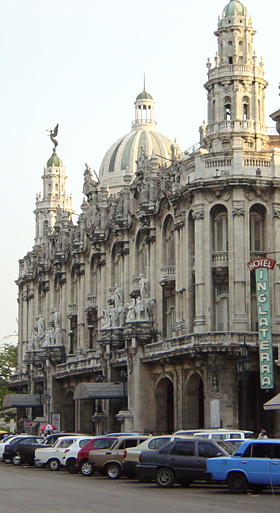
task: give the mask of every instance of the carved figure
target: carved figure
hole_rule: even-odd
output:
[[[62,333],[60,325],[60,313],[59,311],[55,311],[53,316],[54,320],[54,331],[55,345],[59,346],[63,344],[62,341]]]
[[[108,309],[103,310],[101,322],[101,329],[106,329],[111,327],[111,318],[110,309],[106,308]]]
[[[38,315],[40,316],[36,318],[36,324],[34,328],[35,332],[35,336],[36,340],[34,338],[35,348],[37,350],[42,346],[45,338],[45,324],[44,319],[41,314]]]
[[[121,287],[116,287],[113,294],[115,307],[119,308],[123,304],[122,299],[122,294]]]
[[[139,287],[140,285],[140,296],[143,301],[147,295],[147,280],[142,273],[141,275],[140,273]]]
[[[47,130],[48,133],[49,131],[49,136],[54,145],[54,151],[56,147],[57,147],[58,143],[55,138],[57,136],[58,132],[58,128],[59,124],[57,124],[55,128],[52,130]]]
[[[127,304],[127,313],[126,322],[134,322],[136,318],[135,307],[135,299],[133,298],[131,302]]]
[[[43,347],[47,347],[55,345],[55,332],[54,327],[50,327],[46,332],[45,336],[45,340],[43,344]]]
[[[143,320],[144,316],[144,302],[139,296],[136,300],[135,309],[136,317],[136,321]]]

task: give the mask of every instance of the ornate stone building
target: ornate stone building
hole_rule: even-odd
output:
[[[117,141],[108,151],[102,162],[98,180],[86,164],[83,191],[85,197],[77,224],[73,224],[71,200],[65,197],[65,170],[54,149],[43,175],[44,195],[37,197],[35,246],[19,263],[19,352],[17,373],[10,382],[15,391],[19,415],[50,421],[52,413],[60,414],[61,428],[84,432],[122,430],[172,431],[181,428],[226,427],[258,429],[264,424],[271,434],[277,432],[277,412],[263,412],[263,404],[280,390],[279,367],[275,365],[275,390],[260,390],[256,298],[256,289],[246,263],[255,257],[278,257],[280,250],[280,160],[279,136],[268,137],[265,119],[265,93],[267,85],[263,61],[258,59],[253,50],[254,30],[246,9],[238,0],[231,0],[224,9],[216,31],[218,46],[214,64],[208,61],[207,94],[208,120],[200,129],[200,144],[182,153],[176,144],[158,132],[155,120],[153,98],[144,90],[135,101],[135,118],[131,132]],[[270,275],[273,342],[275,360],[280,339],[280,271],[277,265]],[[240,375],[240,361],[251,363]]]

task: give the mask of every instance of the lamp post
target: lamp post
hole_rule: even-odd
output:
[[[252,360],[249,356],[248,346],[244,340],[244,341],[240,349],[240,357],[237,363],[237,370],[241,377],[242,384],[243,420],[243,429],[247,430],[248,426],[248,398],[247,391],[248,377],[251,371],[252,365]]]
[[[41,402],[42,397],[43,389],[42,385],[39,384],[37,387],[37,392],[39,395],[39,401],[40,411],[40,415],[42,415],[42,400]]]
[[[126,390],[127,376],[127,372],[125,370],[121,370],[120,373],[120,377],[122,378],[123,382],[123,405],[124,403],[123,409],[126,410],[127,408],[127,403]]]

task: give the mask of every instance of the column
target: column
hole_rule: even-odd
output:
[[[194,327],[194,331],[206,331],[205,300],[205,283],[204,272],[205,274],[204,266],[205,262],[204,258],[205,248],[204,213],[204,206],[202,204],[194,206],[193,217],[195,221],[195,270],[195,308]]]

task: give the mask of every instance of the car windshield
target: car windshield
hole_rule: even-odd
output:
[[[229,442],[225,442],[221,440],[215,442],[230,455],[234,454],[235,450],[236,452],[236,447],[235,447]]]

